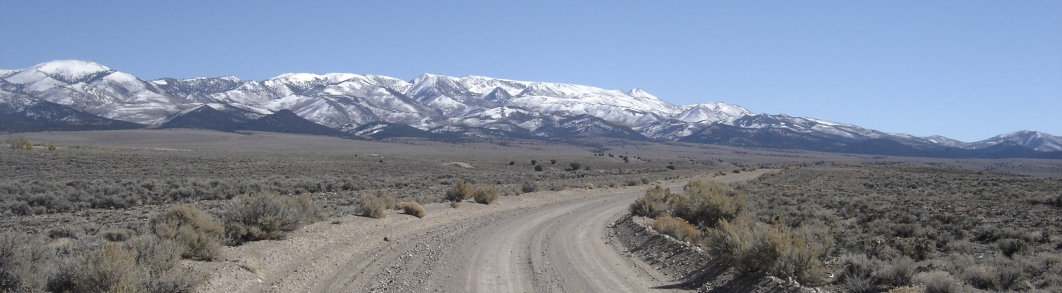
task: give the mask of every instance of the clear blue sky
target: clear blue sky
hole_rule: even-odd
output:
[[[886,131],[925,135],[939,134],[969,142],[1016,130],[1039,130],[1062,136],[1062,1],[549,1],[0,1],[0,26],[4,27],[0,55],[0,68],[15,69],[54,59],[81,59],[94,61],[145,78],[234,75],[257,81],[287,72],[383,74],[409,80],[424,72],[457,76],[480,75],[522,80],[576,83],[614,89],[641,88],[675,104],[723,101],[741,105],[754,112],[814,117]]]

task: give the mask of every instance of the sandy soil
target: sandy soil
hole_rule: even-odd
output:
[[[607,226],[626,214],[629,204],[644,193],[645,186],[590,190],[578,189],[503,197],[490,206],[466,202],[456,209],[444,204],[428,204],[428,216],[422,219],[394,212],[382,220],[349,216],[304,227],[285,240],[257,242],[224,249],[221,262],[188,262],[193,268],[210,274],[210,279],[198,289],[204,292],[290,292],[299,291],[322,292],[350,291],[529,292],[557,291],[574,292],[617,292],[646,291],[656,288],[671,288],[678,280],[663,274],[636,258],[623,254],[621,245],[609,238]],[[762,171],[725,176],[720,181],[746,180],[759,175]],[[671,188],[681,188],[682,181],[662,183]]]

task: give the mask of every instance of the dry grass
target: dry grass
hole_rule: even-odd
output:
[[[681,218],[667,216],[656,218],[652,225],[655,230],[673,237],[679,240],[695,244],[699,242],[700,238],[700,231]]]
[[[371,194],[363,196],[360,200],[358,206],[358,214],[364,216],[374,218],[385,218],[388,210],[398,207],[397,199],[393,196],[383,191],[377,191]]]
[[[499,194],[497,190],[493,187],[488,185],[481,185],[474,191],[473,196],[475,202],[483,204],[490,204],[499,198]]]
[[[398,205],[404,212],[404,213],[415,216],[418,218],[423,218],[426,216],[426,212],[423,206],[416,202],[403,202]]]

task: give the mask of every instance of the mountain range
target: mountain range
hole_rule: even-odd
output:
[[[963,142],[938,136],[922,137],[877,131],[853,125],[803,117],[754,113],[737,105],[724,103],[674,105],[639,89],[624,91],[572,84],[520,81],[478,76],[453,77],[426,73],[410,81],[380,75],[287,73],[262,81],[242,80],[233,76],[145,80],[94,62],[75,60],[56,60],[17,70],[0,70],[0,131],[16,132],[23,131],[151,128],[197,128],[223,131],[254,130],[368,138],[413,137],[448,140],[511,138],[575,141],[599,138],[666,141],[885,155],[994,158],[1011,157],[1062,158],[1062,138],[1035,131],[1019,131],[976,142]]]

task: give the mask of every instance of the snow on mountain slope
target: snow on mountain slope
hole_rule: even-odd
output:
[[[698,104],[681,106],[682,111],[675,115],[673,118],[680,121],[698,123],[713,123],[720,122],[731,123],[738,118],[745,116],[754,115],[751,111],[736,105],[717,102],[719,103]]]
[[[107,118],[149,124],[157,121],[170,113],[181,110],[182,101],[174,100],[171,96],[161,93],[156,86],[145,82],[127,73],[116,71],[97,63],[74,60],[62,60],[38,64],[32,67],[12,73],[3,78],[6,82],[16,85],[22,93],[51,102],[68,106]]]
[[[103,117],[146,124],[158,124],[204,105],[250,117],[259,117],[287,110],[300,117],[322,125],[343,130],[372,129],[375,123],[387,123],[392,134],[417,132],[398,125],[449,135],[467,130],[484,135],[571,136],[583,131],[616,137],[624,137],[695,141],[741,141],[717,136],[761,134],[784,140],[790,137],[833,145],[879,140],[890,140],[919,150],[934,151],[947,148],[974,149],[1011,144],[1040,151],[1062,151],[1062,139],[1038,132],[1016,132],[973,143],[962,142],[938,136],[922,137],[876,131],[853,125],[803,117],[757,114],[734,104],[714,103],[675,106],[640,89],[622,91],[575,84],[521,81],[478,76],[455,77],[425,73],[410,81],[384,76],[347,73],[287,73],[262,81],[247,81],[231,76],[180,79],[166,78],[146,82],[134,76],[97,63],[77,60],[57,60],[15,70],[0,70],[0,101],[17,96],[50,102]],[[870,143],[867,147],[887,145]]]
[[[588,115],[600,118],[615,123],[631,126],[637,126],[661,121],[677,112],[678,108],[660,99],[650,95],[644,95],[632,96],[625,92],[617,90],[607,90],[594,87],[580,85],[553,83],[535,83],[512,97],[508,105],[522,108],[537,112],[563,116]]]
[[[404,93],[414,100],[427,106],[439,110],[444,116],[459,116],[477,107],[490,107],[495,106],[508,101],[496,99],[499,96],[509,96],[513,93],[522,91],[529,83],[524,82],[475,76],[468,76],[459,78],[432,74],[424,74],[413,80],[411,87]],[[496,94],[488,99],[492,93]]]
[[[977,149],[989,147],[1001,144],[1010,143],[1042,152],[1055,151],[1062,151],[1062,137],[1055,136],[1041,132],[1035,131],[1017,131],[1015,132],[1000,135],[984,140],[976,142],[970,144],[970,147]]]
[[[39,64],[29,68],[33,71],[41,73],[58,80],[69,83],[73,83],[80,82],[102,73],[106,73],[112,71],[109,67],[93,62],[78,60],[58,60]]]

